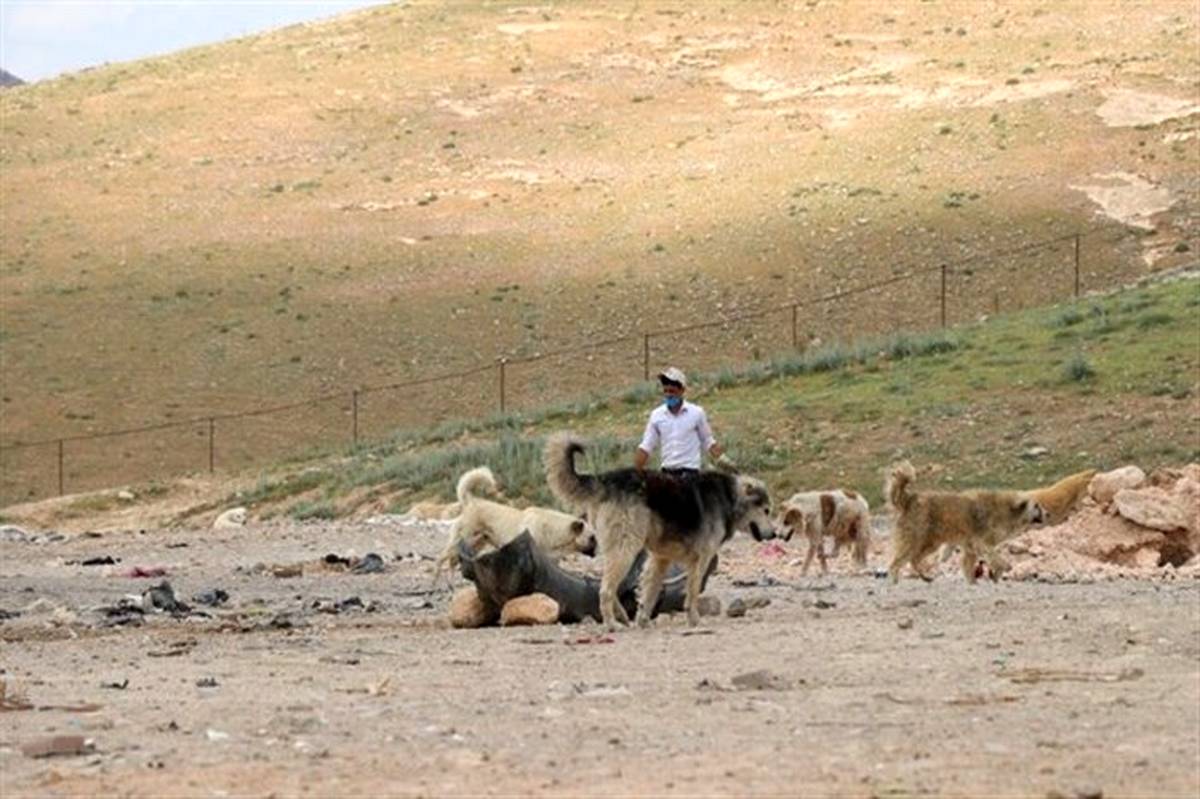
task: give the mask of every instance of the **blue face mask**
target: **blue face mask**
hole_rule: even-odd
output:
[[[667,395],[669,396],[664,397],[664,403],[669,410],[673,411],[678,410],[681,406],[684,399],[680,396]]]

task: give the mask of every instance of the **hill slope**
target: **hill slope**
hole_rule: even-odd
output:
[[[593,3],[538,7],[428,3],[399,5],[7,90],[0,98],[0,275],[1,443],[10,443],[169,422],[491,363],[497,355],[530,355],[563,346],[737,314],[938,263],[954,263],[1084,230],[1084,288],[1096,288],[1184,261],[1195,246],[1200,163],[1196,142],[1198,13],[1193,4],[903,4],[891,10],[863,2],[811,2],[799,6]],[[1069,294],[1070,247],[1062,246],[996,260],[990,274],[955,271],[951,321]],[[802,335],[826,340],[936,322],[936,285],[908,283],[801,321]],[[376,398],[364,436],[493,407],[489,378]],[[561,358],[524,374],[509,407],[526,407],[626,381],[642,371],[637,341],[561,379],[574,364]],[[345,425],[299,416],[238,430],[237,466],[302,443],[342,438]],[[778,342],[735,331],[718,340],[692,335],[663,344],[653,355],[706,369],[776,350]],[[90,486],[157,473],[131,441],[75,482]],[[191,438],[147,444],[159,454],[200,445]]]
[[[777,498],[802,489],[836,486],[856,488],[878,507],[883,469],[899,455],[912,458],[927,485],[1031,487],[1085,468],[1111,468],[1133,462],[1148,470],[1200,460],[1200,283],[1194,270],[1190,278],[1123,291],[1082,303],[1009,314],[948,334],[906,335],[825,348],[736,371],[692,375],[694,399],[705,406],[723,443],[745,470],[765,478]],[[257,519],[284,514],[299,518],[360,517],[383,511],[402,512],[418,498],[450,500],[459,474],[485,463],[500,477],[506,495],[518,502],[553,503],[543,480],[541,443],[550,432],[569,428],[593,439],[592,469],[626,466],[656,394],[646,385],[625,392],[473,423],[450,423],[349,452],[329,453],[230,478],[157,481],[131,486],[133,499],[121,499],[115,490],[5,508],[4,521],[41,527],[93,529],[205,523],[227,506],[245,505]]]

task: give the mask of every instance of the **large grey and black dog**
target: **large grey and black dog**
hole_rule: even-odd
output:
[[[667,570],[672,562],[681,562],[687,571],[686,608],[690,625],[699,621],[698,603],[702,579],[712,558],[737,529],[748,530],[757,541],[773,538],[769,496],[763,483],[753,478],[708,471],[682,477],[628,468],[592,475],[580,475],[575,468],[575,455],[584,451],[585,443],[565,433],[552,436],[546,444],[545,463],[548,485],[557,498],[567,506],[586,513],[595,529],[604,564],[600,590],[600,610],[605,624],[612,630],[617,620],[627,624],[630,619],[618,600],[618,587],[642,548],[650,554],[639,585],[638,624],[644,626],[651,620],[648,608],[654,608]]]

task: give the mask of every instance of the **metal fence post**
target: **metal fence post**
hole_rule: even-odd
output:
[[[59,496],[64,496],[64,443],[63,439],[59,439],[57,443],[58,477],[58,492]]]
[[[356,387],[352,392],[352,443],[356,448],[358,441],[358,401],[359,391]]]
[[[499,374],[499,409],[502,415],[506,409],[506,388],[505,384],[506,366],[507,359],[502,357],[498,360]]]
[[[209,446],[208,450],[209,470],[210,474],[214,474],[215,468],[215,418],[211,416],[208,420],[208,442]]]
[[[942,264],[940,269],[941,277],[940,304],[941,327],[944,329],[947,323],[946,312],[947,264]]]
[[[1074,237],[1074,298],[1079,299],[1081,288],[1080,263],[1080,258],[1081,236],[1077,233]]]
[[[644,379],[648,381],[650,372],[650,336],[648,333],[644,335],[643,357]]]
[[[791,310],[792,344],[794,350],[799,350],[798,331],[798,303],[793,303]]]

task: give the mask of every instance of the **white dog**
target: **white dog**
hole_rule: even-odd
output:
[[[777,526],[780,535],[787,541],[797,532],[806,536],[809,546],[801,573],[807,573],[814,556],[818,556],[822,573],[828,572],[823,539],[828,536],[834,540],[833,558],[837,556],[843,543],[852,543],[853,559],[861,567],[865,567],[870,543],[870,520],[868,503],[861,495],[849,490],[799,492],[783,503],[781,516]]]
[[[552,509],[537,507],[519,509],[476,496],[482,488],[496,494],[497,484],[489,467],[479,467],[462,474],[455,489],[462,513],[452,522],[449,540],[437,563],[438,573],[446,566],[457,567],[459,541],[467,540],[475,549],[483,542],[498,548],[510,542],[527,529],[541,550],[553,558],[572,552],[593,556],[596,548],[595,531],[586,519]]]

